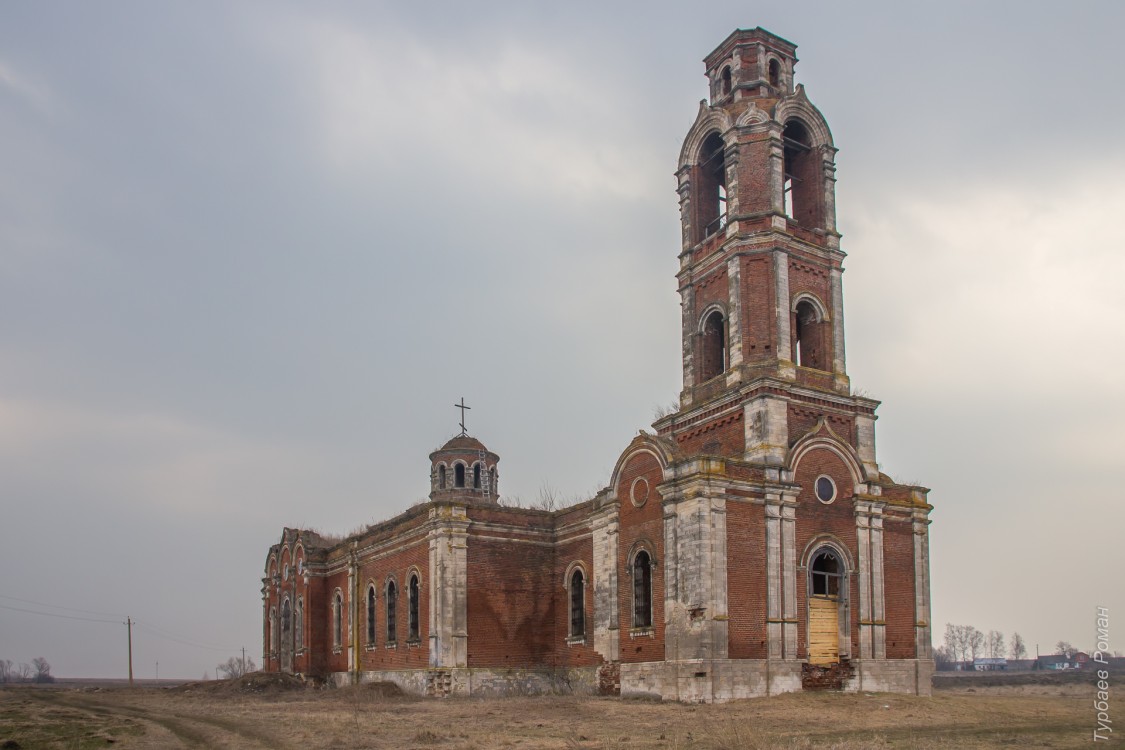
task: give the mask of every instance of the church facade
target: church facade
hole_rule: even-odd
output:
[[[429,501],[347,538],[328,539],[308,530],[286,528],[267,554],[262,592],[264,669],[322,676],[337,681],[391,680],[414,692],[438,695],[561,689],[695,701],[717,701],[821,687],[928,694],[932,672],[927,488],[898,484],[879,469],[875,441],[876,401],[852,392],[846,371],[840,238],[835,221],[835,147],[826,121],[793,78],[796,46],[762,29],[735,31],[704,60],[710,89],[683,144],[676,173],[683,232],[678,283],[682,306],[682,390],[678,409],[635,437],[618,458],[609,485],[588,501],[552,512],[500,505],[498,455],[463,430],[432,454]]]

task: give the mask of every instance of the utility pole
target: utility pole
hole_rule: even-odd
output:
[[[127,617],[128,641],[128,656],[129,678],[129,684],[131,688],[134,684],[132,651],[131,628],[132,624],[131,621],[131,617]]]
[[[246,673],[246,666],[245,647],[242,647],[242,659],[241,670],[244,676]]]

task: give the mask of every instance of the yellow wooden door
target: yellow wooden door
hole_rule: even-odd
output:
[[[821,665],[839,662],[838,630],[839,626],[839,602],[833,599],[814,597],[809,600],[809,663]]]

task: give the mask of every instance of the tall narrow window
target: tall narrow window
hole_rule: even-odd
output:
[[[700,382],[705,381],[717,376],[725,371],[727,358],[725,321],[721,311],[715,310],[708,315],[704,322],[701,338],[701,351]]]
[[[395,643],[397,639],[396,636],[396,618],[397,596],[397,589],[394,580],[390,580],[387,584],[386,603],[385,601],[387,634],[386,639],[388,643]]]
[[[341,647],[343,640],[343,624],[342,595],[338,592],[334,595],[333,608],[333,643],[336,648]]]
[[[826,353],[823,340],[824,336],[823,325],[819,315],[815,307],[807,301],[801,301],[797,306],[794,315],[794,354],[796,365],[823,370],[827,369]]]
[[[583,637],[585,633],[584,579],[582,569],[575,569],[570,579],[570,637]]]
[[[454,475],[455,473],[454,483],[455,487],[461,488],[465,486],[465,466],[458,462],[455,466]]]
[[[634,557],[633,566],[634,628],[647,628],[652,626],[651,559],[647,551],[641,550]]]
[[[446,477],[447,471],[445,465],[438,466],[438,489],[446,489]]]
[[[295,616],[295,638],[296,648],[299,650],[304,647],[304,607],[303,598],[298,598]]]
[[[479,462],[473,465],[473,489],[481,489],[481,466]]]
[[[366,626],[367,643],[373,645],[376,640],[376,593],[374,585],[370,585],[367,592],[366,613],[367,618]]]
[[[701,153],[698,197],[700,201],[699,210],[699,219],[704,231],[696,241],[701,241],[706,237],[716,233],[726,225],[728,213],[725,156],[725,145],[721,136],[717,133],[713,133],[704,140]]]
[[[267,644],[267,652],[272,653],[275,648],[275,641],[274,634],[276,615],[276,609],[271,607],[269,613],[268,621]]]
[[[780,88],[780,63],[775,59],[770,59],[768,66],[768,76],[770,85],[775,88]]]
[[[292,611],[289,599],[287,597],[283,602],[281,613],[282,644],[286,643],[291,631],[292,623]]]
[[[420,639],[419,609],[419,580],[417,575],[411,575],[408,587],[408,640],[412,641],[416,641]]]
[[[721,74],[720,81],[720,95],[723,96],[730,94],[732,86],[732,76],[730,66],[725,66]]]
[[[819,173],[820,169],[808,130],[799,120],[789,120],[783,132],[783,148],[785,204],[786,215],[803,226],[814,228],[823,224],[821,210],[823,181]]]

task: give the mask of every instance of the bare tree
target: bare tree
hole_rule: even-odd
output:
[[[37,657],[31,662],[35,671],[34,682],[41,683],[53,682],[53,678],[50,674],[50,665],[44,657]]]
[[[948,647],[937,647],[933,649],[933,656],[935,664],[935,668],[940,671],[952,670],[955,660]]]
[[[29,681],[32,673],[32,667],[26,663],[20,663],[16,669],[16,681],[23,682]]]
[[[1026,654],[1026,646],[1022,637],[1017,631],[1012,634],[1010,645],[1010,657],[1014,660],[1021,660],[1025,658]]]
[[[13,665],[12,660],[0,659],[0,684],[7,683],[12,680],[12,671]]]
[[[1004,635],[999,631],[995,630],[990,630],[987,636],[987,650],[990,658],[1003,658],[1005,651]]]
[[[1072,658],[1078,652],[1073,645],[1064,640],[1061,640],[1056,643],[1055,647],[1057,654],[1065,655],[1068,660]]]
[[[222,675],[224,679],[236,679],[256,670],[256,666],[252,658],[248,657],[244,660],[239,657],[231,657],[227,662],[217,665],[216,670],[216,677]]]
[[[984,633],[972,626],[965,626],[967,630],[965,635],[967,652],[966,656],[968,661],[975,661],[983,652],[986,639]]]

